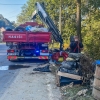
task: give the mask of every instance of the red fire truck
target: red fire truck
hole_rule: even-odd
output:
[[[65,60],[68,55],[67,54],[63,52],[62,51],[63,40],[59,31],[55,25],[46,11],[43,5],[38,2],[34,5],[36,5],[36,9],[33,14],[32,16],[33,22],[27,22],[23,24],[22,24],[18,27],[23,27],[21,32],[20,28],[13,31],[4,31],[3,34],[3,41],[7,43],[5,44],[10,48],[7,51],[7,56],[8,60],[13,61],[11,60],[26,59],[43,59],[48,60],[50,56],[49,48],[48,47],[48,43],[52,42],[51,41],[51,37],[56,41],[60,43],[60,50],[59,55],[58,57],[58,54],[54,54],[56,55],[52,58],[56,58],[56,61],[61,55],[62,57],[62,52],[63,54],[63,56]],[[37,26],[41,26],[41,25],[35,22],[34,21],[35,17],[36,19],[36,15],[40,15],[39,16],[43,23],[47,26],[48,30],[48,32],[44,32],[40,31],[33,32],[24,30],[26,26],[30,25],[30,26],[34,27]]]

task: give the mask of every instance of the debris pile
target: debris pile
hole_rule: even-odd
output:
[[[60,86],[64,85],[69,84],[72,82],[75,84],[82,84],[82,74],[80,68],[81,70],[79,61],[80,55],[81,54],[77,54],[73,53],[75,54],[69,54],[69,57],[65,60],[67,61],[62,62],[62,63],[58,70],[57,74],[59,78],[58,82],[59,80],[58,84],[59,82],[58,86]]]
[[[33,71],[34,71],[37,72],[35,71],[42,72],[51,72],[49,68],[50,65],[48,64],[43,64],[45,65],[40,65],[38,68],[34,68]]]
[[[94,70],[93,61],[87,56],[80,53],[71,53],[67,56],[69,57],[66,59],[67,60],[62,62],[60,67],[58,69],[57,75],[58,75],[57,77],[59,77],[59,81],[58,78],[57,79],[59,82],[58,81],[59,85],[57,86],[60,86],[62,82],[63,83],[70,84],[72,82],[74,82],[74,84],[85,84],[90,85],[91,81],[92,77],[93,79]],[[62,84],[64,85],[66,84]]]
[[[93,66],[93,62],[92,59],[91,59],[87,56],[86,55],[82,55],[80,58],[81,72],[82,70],[83,83],[85,83],[89,85],[90,85],[90,81],[93,77],[95,68],[95,66]]]

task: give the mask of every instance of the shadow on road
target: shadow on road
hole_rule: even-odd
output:
[[[22,60],[20,61],[13,61],[13,63],[7,66],[0,66],[0,70],[13,70],[23,68],[28,68],[32,66],[30,64],[33,63],[34,65],[34,63],[38,65],[38,66],[44,64],[48,63],[48,61],[46,60]],[[28,64],[26,64],[27,62]],[[17,64],[17,62],[18,62],[18,63]]]
[[[23,65],[11,65],[7,66],[0,66],[0,70],[13,70],[21,68],[29,68],[31,66]]]
[[[50,61],[46,60],[42,60],[30,59],[26,59],[28,60],[24,60],[12,61],[10,62],[14,62],[25,63],[48,63]]]

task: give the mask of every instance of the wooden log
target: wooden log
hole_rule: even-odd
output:
[[[58,71],[56,71],[56,84],[59,88],[60,86],[60,76],[58,75]]]
[[[71,74],[67,73],[65,73],[58,71],[58,75],[61,76],[69,78],[78,80],[82,80],[82,77],[78,75]]]
[[[96,65],[96,68],[94,78],[93,88],[92,95],[93,95],[95,99],[100,100],[100,65]]]

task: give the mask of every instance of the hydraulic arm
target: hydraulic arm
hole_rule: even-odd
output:
[[[52,33],[52,37],[53,35],[54,40],[60,43],[60,49],[62,49],[63,41],[62,36],[61,38],[61,34],[52,20],[49,15],[46,11],[43,4],[41,4],[38,2],[34,5],[36,5],[36,10],[33,12],[32,19],[36,18],[37,13],[44,24],[45,23],[47,26],[50,32],[51,30]]]

